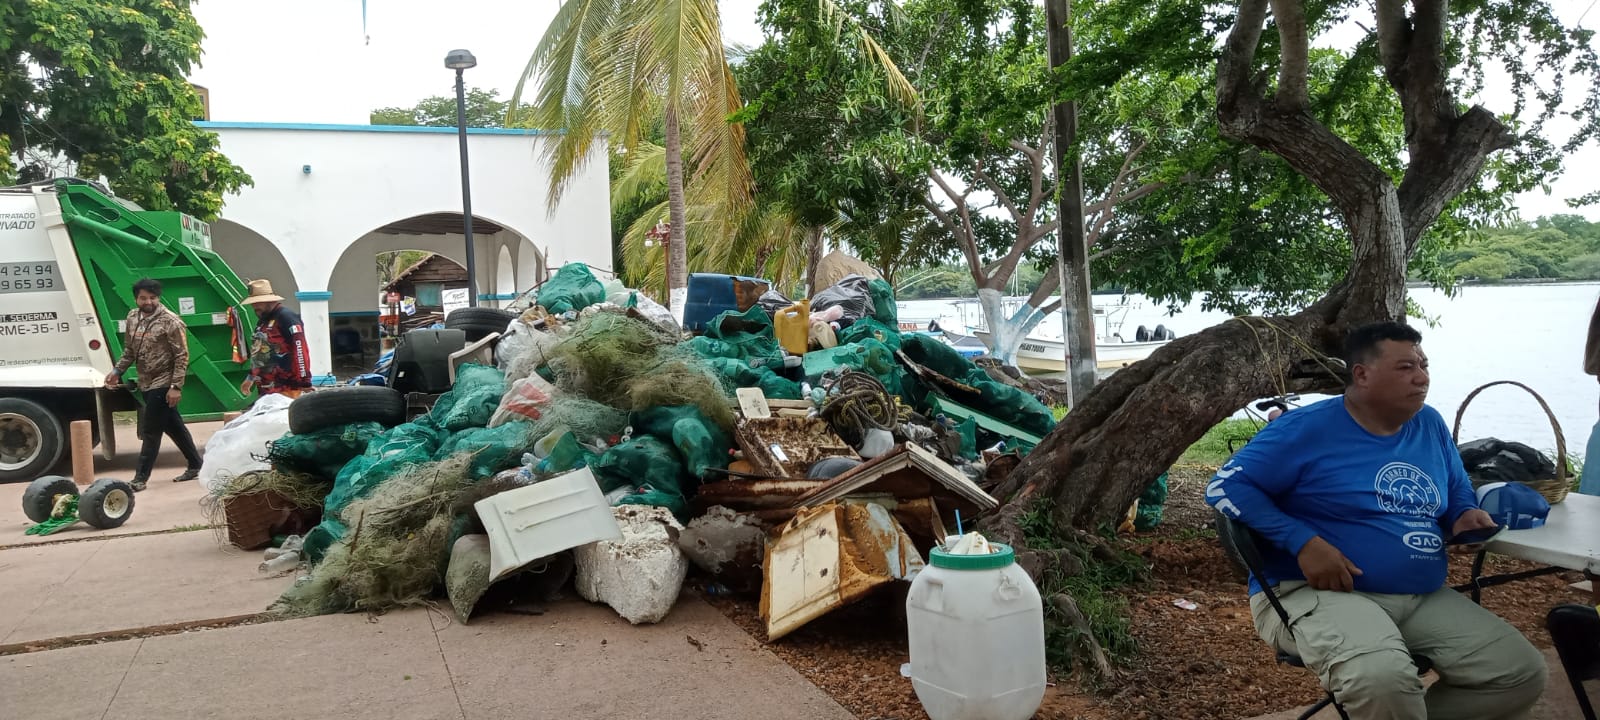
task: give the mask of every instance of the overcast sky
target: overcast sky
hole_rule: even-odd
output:
[[[267,3],[238,0],[200,0],[193,9],[206,34],[203,65],[192,79],[210,89],[214,121],[366,124],[372,108],[411,105],[423,97],[453,93],[453,73],[443,67],[443,56],[454,47],[470,49],[480,64],[466,74],[470,86],[494,88],[509,98],[532,50],[558,7],[558,0],[368,0],[363,34],[362,0],[277,0]],[[1524,218],[1569,211],[1561,201],[1600,188],[1600,149],[1591,145],[1568,160],[1569,173],[1552,186],[1552,194],[1532,193],[1518,199]],[[728,44],[758,45],[762,37],[754,15],[760,0],[721,0],[723,37]],[[1570,24],[1582,16],[1585,28],[1600,25],[1600,9],[1592,9],[1596,0],[1552,0],[1561,19]],[[1496,111],[1510,111],[1509,93],[1492,88],[1481,98],[1470,98]],[[1571,123],[1551,123],[1552,141],[1563,143]],[[1582,213],[1600,220],[1600,209],[1588,208]],[[1579,94],[1582,89],[1571,83],[1568,94]]]

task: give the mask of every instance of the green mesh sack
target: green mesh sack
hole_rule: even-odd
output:
[[[603,284],[597,280],[588,266],[581,263],[568,263],[560,268],[554,276],[540,287],[536,296],[538,305],[544,307],[547,312],[557,315],[572,311],[580,311],[590,306],[605,301],[606,295]]]
[[[1134,523],[1135,529],[1139,531],[1149,531],[1160,525],[1164,512],[1164,507],[1168,494],[1168,474],[1164,473],[1142,492],[1139,498],[1139,503]]]
[[[362,455],[372,440],[384,433],[383,427],[374,421],[325,428],[310,433],[286,435],[270,445],[267,460],[276,469],[309,474],[321,478],[334,478],[352,460]]]
[[[873,375],[891,394],[900,395],[904,390],[904,372],[895,359],[893,351],[886,345],[874,339],[867,339],[850,345],[842,345],[835,348],[810,352],[804,357],[803,368],[808,381],[814,385],[819,384],[827,373],[847,370],[853,370]]]
[[[757,304],[742,313],[731,311],[720,314],[707,325],[705,336],[732,346],[737,350],[738,358],[754,364],[766,364],[780,367],[785,354],[775,337],[775,332],[770,318],[764,309]]]
[[[732,448],[731,440],[718,424],[704,415],[698,408],[691,406],[653,408],[633,413],[631,422],[636,434],[650,435],[670,444],[680,455],[682,466],[691,476],[704,479],[711,469],[727,469],[729,462],[729,454]]]
[[[869,317],[855,322],[838,334],[838,340],[841,345],[857,343],[867,340],[874,340],[882,343],[892,351],[899,351],[902,346],[902,338],[896,325],[889,325]]]
[[[880,278],[868,281],[868,290],[874,305],[874,312],[873,317],[879,322],[894,328],[898,328],[898,322],[897,305],[892,286],[886,281]]]
[[[440,397],[429,414],[441,428],[452,433],[471,428],[482,428],[486,426],[507,390],[504,373],[498,369],[469,363],[458,369],[456,381],[451,390]]]
[[[710,357],[703,360],[704,364],[710,368],[731,386],[737,388],[760,388],[768,399],[801,399],[801,389],[799,384],[778,375],[766,367],[753,368],[738,360],[721,357]]]
[[[332,489],[324,503],[324,516],[333,517],[353,500],[365,495],[399,469],[409,464],[430,462],[446,437],[430,425],[414,422],[396,427],[373,439],[363,454],[346,464],[337,475]]]
[[[675,491],[679,491],[684,470],[681,458],[669,444],[653,436],[645,435],[620,444],[607,450],[590,467],[602,491],[608,493],[622,487],[636,487],[647,482],[659,487],[666,486]]]
[[[473,480],[483,480],[501,471],[518,466],[524,453],[530,449],[536,440],[531,422],[515,421],[493,428],[471,428],[452,435],[443,445],[435,457],[442,459],[460,453],[473,453],[468,472]]]
[[[902,352],[911,360],[952,380],[965,384],[977,390],[978,395],[955,398],[963,404],[1028,432],[1041,436],[1049,433],[1056,425],[1051,411],[1032,395],[1018,388],[995,381],[982,369],[961,356],[952,348],[931,336],[912,334],[903,337]]]

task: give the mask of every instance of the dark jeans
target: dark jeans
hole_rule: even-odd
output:
[[[143,442],[135,478],[148,480],[160,449],[163,433],[171,438],[186,460],[188,469],[197,470],[201,467],[201,459],[190,432],[176,409],[168,405],[166,399],[167,389],[143,390],[144,407],[140,415],[139,434]]]

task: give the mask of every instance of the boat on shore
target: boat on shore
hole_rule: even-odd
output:
[[[1140,325],[1130,340],[1123,337],[1122,330],[1131,306],[1126,304],[1095,305],[1097,369],[1108,370],[1122,368],[1144,359],[1177,336],[1169,328],[1159,325],[1152,330]],[[950,303],[955,311],[954,315],[928,321],[910,320],[901,323],[904,331],[927,332],[941,336],[944,341],[968,357],[987,353],[992,338],[977,300],[961,300]],[[1066,352],[1060,328],[1047,322],[1039,326],[1022,341],[1016,353],[1015,364],[1023,370],[1035,373],[1066,373]],[[1023,301],[1019,299],[1006,299],[1004,306],[1006,313],[1014,313]]]

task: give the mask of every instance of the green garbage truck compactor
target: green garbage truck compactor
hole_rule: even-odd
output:
[[[179,412],[188,420],[210,420],[248,404],[239,388],[248,366],[234,362],[233,335],[227,312],[246,296],[243,282],[210,247],[209,225],[179,212],[137,210],[81,180],[58,180],[26,186],[0,188],[0,482],[32,481],[59,463],[70,445],[69,422],[90,420],[103,458],[115,455],[114,412],[138,409],[137,395],[125,389],[109,391],[102,386],[123,348],[123,322],[134,305],[131,285],[143,276],[159,280],[164,286],[162,301],[186,324],[190,363]],[[245,339],[254,331],[254,313],[243,312]],[[137,368],[124,379],[134,387]]]

